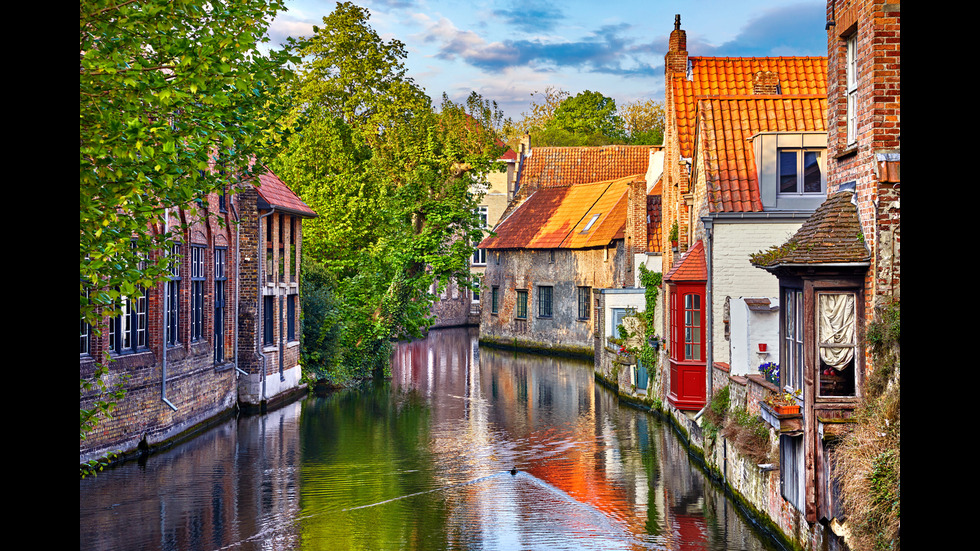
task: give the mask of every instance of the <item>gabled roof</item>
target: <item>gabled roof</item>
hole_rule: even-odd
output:
[[[509,249],[526,248],[533,249],[602,247],[623,237],[630,183],[644,180],[644,174],[635,174],[628,177],[598,182],[540,188],[531,195],[494,229],[495,235],[488,236],[479,244],[479,248],[494,249]]]
[[[826,96],[827,57],[689,57],[691,78],[674,78],[671,83],[674,99],[674,105],[681,157],[692,157],[694,134],[695,114],[698,99],[714,96],[752,95],[757,75],[761,72],[771,72],[778,78],[780,95],[807,95]]]
[[[688,251],[687,250],[664,277],[664,281],[707,281],[707,274],[704,249],[702,241],[698,240]]]
[[[521,189],[526,187],[563,186],[616,179],[637,174],[643,174],[647,171],[651,149],[658,149],[662,146],[611,145],[595,147],[534,147],[524,159],[520,171],[518,184]]]
[[[864,240],[852,191],[840,191],[830,196],[803,224],[797,232],[785,244],[751,255],[751,261],[756,266],[768,270],[790,265],[865,264],[870,262],[871,254]]]
[[[697,151],[704,159],[708,209],[712,212],[761,212],[763,208],[761,200],[754,151],[749,138],[760,132],[826,132],[827,96],[812,96],[756,95],[749,96],[705,98],[699,101],[697,109],[698,138]]]
[[[265,172],[255,177],[253,181],[259,194],[259,210],[268,210],[272,208],[278,211],[285,211],[295,215],[307,217],[317,217],[316,213],[307,205],[278,177],[267,167]]]

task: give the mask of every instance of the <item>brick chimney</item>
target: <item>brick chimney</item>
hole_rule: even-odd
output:
[[[676,74],[686,76],[688,60],[688,53],[686,47],[686,32],[680,28],[680,14],[676,14],[674,29],[670,35],[668,52],[665,57],[665,67],[667,75]]]
[[[772,95],[780,93],[780,87],[777,73],[770,71],[757,71],[753,76],[753,94],[758,95]]]

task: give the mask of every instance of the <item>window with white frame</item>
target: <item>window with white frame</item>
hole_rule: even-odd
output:
[[[780,195],[795,194],[824,194],[825,181],[823,168],[823,150],[817,149],[779,149],[778,155],[779,191]]]
[[[798,510],[803,510],[803,499],[805,494],[804,485],[804,457],[803,436],[780,435],[779,440],[780,464],[780,477],[781,495]]]
[[[782,303],[784,310],[783,350],[782,365],[780,372],[780,386],[798,390],[803,390],[803,292],[799,289],[785,289]]]
[[[472,264],[477,265],[486,265],[486,249],[475,248],[472,260]],[[488,206],[479,206],[477,212],[480,222],[480,228],[484,230],[488,228]],[[474,243],[474,248],[479,243]]]

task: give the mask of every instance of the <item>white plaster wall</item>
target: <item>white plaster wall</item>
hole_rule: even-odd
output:
[[[730,306],[731,332],[730,345],[731,355],[730,366],[732,375],[745,375],[758,373],[758,366],[767,361],[778,361],[779,328],[778,297],[747,297],[751,298],[769,298],[772,308],[769,312],[750,311],[743,297],[731,299]],[[767,354],[759,354],[759,343],[767,343]]]
[[[724,311],[726,297],[778,297],[778,281],[776,277],[750,264],[749,255],[786,242],[803,224],[799,222],[766,222],[752,223],[744,222],[722,223],[715,221],[712,244],[712,347],[713,361],[732,363],[730,340],[725,340]]]
[[[634,308],[639,312],[645,310],[645,290],[641,288],[625,289],[608,290],[604,293],[605,299],[605,304],[603,336],[618,336],[612,325],[612,309],[617,308]]]
[[[300,364],[285,370],[281,381],[278,373],[273,373],[265,378],[266,387],[265,400],[271,400],[279,394],[293,389],[299,386],[302,374]],[[247,376],[242,376],[239,381],[240,389],[243,385],[246,390],[242,393],[242,401],[253,404],[259,404],[262,400],[262,374],[251,374]]]

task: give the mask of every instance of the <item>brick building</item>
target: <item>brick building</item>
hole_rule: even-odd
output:
[[[677,227],[677,242],[671,244],[667,230],[662,234],[666,295],[663,334],[671,339],[669,369],[688,382],[671,381],[667,402],[682,409],[697,410],[704,405],[713,370],[709,366],[720,366],[736,375],[755,373],[760,359],[748,350],[776,335],[752,335],[750,327],[738,342],[731,340],[731,302],[748,298],[779,303],[777,278],[757,273],[747,255],[782,242],[797,229],[826,196],[826,57],[699,57],[687,55],[686,34],[677,15],[665,58],[666,86],[665,158],[662,185],[662,228]],[[678,270],[682,257],[688,266]],[[695,280],[684,274],[698,274]]]
[[[832,0],[827,3],[828,65],[828,198],[792,237],[775,250],[754,258],[754,264],[779,278],[781,302],[785,305],[780,316],[780,386],[802,393],[802,407],[792,431],[780,431],[781,478],[784,494],[809,521],[839,525],[843,518],[833,482],[833,452],[838,438],[847,431],[852,416],[861,399],[863,383],[874,368],[870,352],[863,342],[864,329],[874,318],[874,308],[899,300],[900,273],[899,268],[900,101],[899,2],[884,0]]]
[[[80,377],[91,377],[102,357],[110,357],[108,384],[122,384],[126,391],[109,420],[102,420],[80,445],[80,463],[116,451],[127,453],[164,443],[244,406],[264,406],[299,386],[299,318],[298,282],[302,237],[302,219],[316,215],[279,179],[269,172],[243,184],[236,194],[212,194],[199,204],[169,211],[162,224],[148,229],[156,235],[178,227],[184,227],[172,251],[154,251],[153,256],[168,254],[173,258],[169,279],[145,290],[141,298],[123,299],[123,314],[103,321],[99,334],[83,323],[80,327]],[[80,397],[82,408],[95,398],[91,392]]]

